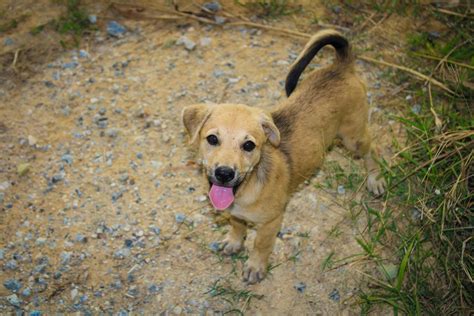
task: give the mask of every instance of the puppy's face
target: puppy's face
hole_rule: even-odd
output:
[[[185,108],[183,112],[183,122],[191,138],[192,143],[198,143],[200,155],[211,187],[210,193],[211,201],[217,209],[224,209],[230,206],[234,200],[234,196],[240,185],[253,170],[260,160],[262,147],[267,141],[278,147],[280,139],[279,132],[268,114],[262,110],[242,105],[227,104],[217,105],[207,105],[199,104]]]

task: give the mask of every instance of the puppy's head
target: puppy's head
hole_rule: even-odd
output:
[[[209,194],[212,203],[216,209],[222,210],[228,208],[234,200],[234,196],[239,187],[260,161],[262,148],[267,141],[274,146],[278,146],[280,142],[280,134],[270,115],[263,110],[242,105],[234,104],[208,105],[204,104],[199,104],[186,107],[183,111],[182,119],[191,141],[199,145],[199,152],[211,187]]]

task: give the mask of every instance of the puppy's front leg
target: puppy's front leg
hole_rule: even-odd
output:
[[[230,222],[231,226],[231,230],[227,234],[223,241],[224,247],[222,251],[226,255],[231,255],[240,251],[243,245],[244,240],[246,236],[247,227],[245,222],[231,215]]]
[[[265,277],[268,260],[273,248],[277,234],[281,227],[283,216],[283,211],[277,217],[269,222],[262,224],[257,227],[257,235],[255,240],[254,247],[246,264],[243,271],[243,280],[251,284],[261,281]]]

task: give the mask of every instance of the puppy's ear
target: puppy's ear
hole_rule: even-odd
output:
[[[264,113],[262,120],[261,119],[261,124],[266,136],[268,137],[268,139],[273,146],[278,147],[280,143],[280,133],[278,129],[269,115],[265,114]]]
[[[196,140],[202,127],[209,117],[211,113],[210,106],[203,104],[194,104],[196,105],[191,105],[184,108],[182,112],[182,121],[185,128],[190,138],[190,143],[193,144]]]

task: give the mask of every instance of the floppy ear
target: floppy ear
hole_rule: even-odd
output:
[[[278,129],[269,115],[265,114],[264,114],[262,119],[261,124],[266,136],[268,137],[268,139],[273,146],[278,147],[280,143],[280,133]]]
[[[211,113],[209,105],[203,104],[196,104],[189,106],[185,107],[182,112],[182,121],[185,128],[190,138],[190,142],[191,144],[195,142],[197,138],[202,127],[209,117]]]

